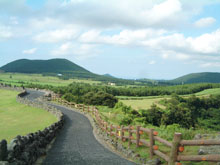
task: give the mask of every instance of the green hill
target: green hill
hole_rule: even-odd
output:
[[[36,60],[20,59],[7,64],[1,67],[0,70],[2,70],[5,72],[25,73],[34,73],[47,74],[54,75],[61,74],[65,76],[76,77],[82,77],[87,78],[94,77],[98,76],[94,74],[85,69],[70,61],[65,59],[60,59],[40,60]]]
[[[181,84],[185,83],[183,84],[198,83],[220,83],[220,73],[210,72],[204,72],[202,73],[194,73],[190,74],[177,78],[173,80],[168,81],[168,82],[176,84]]]
[[[42,60],[36,60],[20,59],[7,64],[1,67],[0,69],[6,72],[11,72],[30,73],[56,73],[74,71],[87,73],[91,73],[90,72],[83,68],[65,59],[60,59]]]
[[[106,82],[106,83],[111,82],[116,83],[119,85],[130,84],[134,84],[134,81],[130,80],[119,79],[114,77],[103,75],[101,75],[95,74],[72,62],[68,60],[64,59],[60,59],[40,60],[35,60],[21,59],[9,63],[5,65],[0,68],[0,71],[6,72],[21,73],[40,74],[52,76],[56,76],[62,79],[76,78],[83,79],[89,79]]]

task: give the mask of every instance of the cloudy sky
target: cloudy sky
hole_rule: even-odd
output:
[[[220,0],[195,0],[191,1],[187,0],[0,0],[0,66],[17,59],[25,58],[28,59],[40,59],[65,58],[95,73],[102,74],[109,73],[116,77],[131,78],[171,79],[193,72],[220,72]]]

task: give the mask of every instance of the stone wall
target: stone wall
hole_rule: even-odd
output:
[[[17,135],[8,145],[6,140],[4,140],[0,141],[0,165],[2,164],[25,165],[30,165],[34,163],[39,157],[45,155],[46,153],[46,148],[48,144],[50,144],[53,139],[54,139],[58,132],[62,127],[64,123],[64,118],[63,113],[53,107],[48,105],[43,102],[39,101],[31,101],[23,98],[21,98],[27,94],[27,92],[26,91],[22,91],[17,97],[17,101],[23,104],[24,104],[35,107],[44,109],[57,117],[58,121],[48,127],[46,127],[43,131],[39,131],[32,133],[26,134],[28,135],[24,136]]]
[[[3,89],[10,90],[19,91],[17,92],[21,92],[25,89],[22,87],[12,86],[12,85],[0,83],[0,90],[2,88]]]

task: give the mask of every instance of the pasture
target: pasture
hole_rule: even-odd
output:
[[[15,85],[19,86],[26,83],[38,84],[43,85],[61,86],[66,86],[73,82],[84,83],[94,84],[101,83],[98,81],[88,80],[84,79],[78,80],[80,79],[74,79],[64,80],[57,78],[59,77],[47,76],[43,76],[40,74],[31,74],[13,73],[0,73],[0,83],[5,83],[13,85]]]
[[[39,131],[37,130],[42,130],[46,127],[57,121],[57,118],[53,115],[46,111],[42,109],[35,108],[24,105],[16,102],[16,97],[18,93],[19,92],[1,89],[0,90],[0,140],[5,138],[8,142],[12,139],[18,135],[25,135],[29,133]]]
[[[124,104],[131,107],[136,110],[141,109],[148,109],[154,104],[161,108],[164,108],[164,106],[160,104],[160,101],[164,99],[168,99],[172,96],[156,96],[138,97],[133,97],[123,96],[119,96],[118,99]],[[197,96],[199,97],[203,97],[211,95],[216,95],[220,94],[220,88],[216,88],[212,89],[207,89],[197,93],[193,94]],[[184,97],[188,97],[192,95],[194,95],[192,94],[188,94],[190,95],[183,95]]]

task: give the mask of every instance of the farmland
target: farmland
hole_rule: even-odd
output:
[[[136,110],[141,109],[148,109],[154,104],[161,108],[164,108],[164,106],[160,104],[160,101],[164,99],[168,99],[171,97],[168,95],[166,96],[155,96],[141,97],[137,97],[119,96],[118,98],[121,102],[128,106],[130,106],[134,109]],[[210,95],[215,95],[220,94],[220,88],[215,88],[213,89],[207,89],[200,92],[194,94],[196,96],[202,97],[206,97]],[[188,94],[190,95],[183,95],[184,97],[188,97],[192,95],[192,94]]]
[[[10,140],[18,135],[25,135],[31,132],[35,132],[39,130],[43,130],[46,127],[57,121],[56,117],[49,113],[44,110],[27,106],[16,102],[16,97],[18,93],[19,92],[1,89],[0,90],[0,139],[5,139],[9,142]]]
[[[14,73],[0,73],[0,82],[9,84],[14,85],[20,86],[29,83],[43,85],[61,86],[65,86],[73,82],[84,83],[94,84],[101,83],[98,81],[89,80],[83,79],[74,79],[64,80],[57,78],[59,77],[49,76],[44,76],[40,74],[32,74]]]

